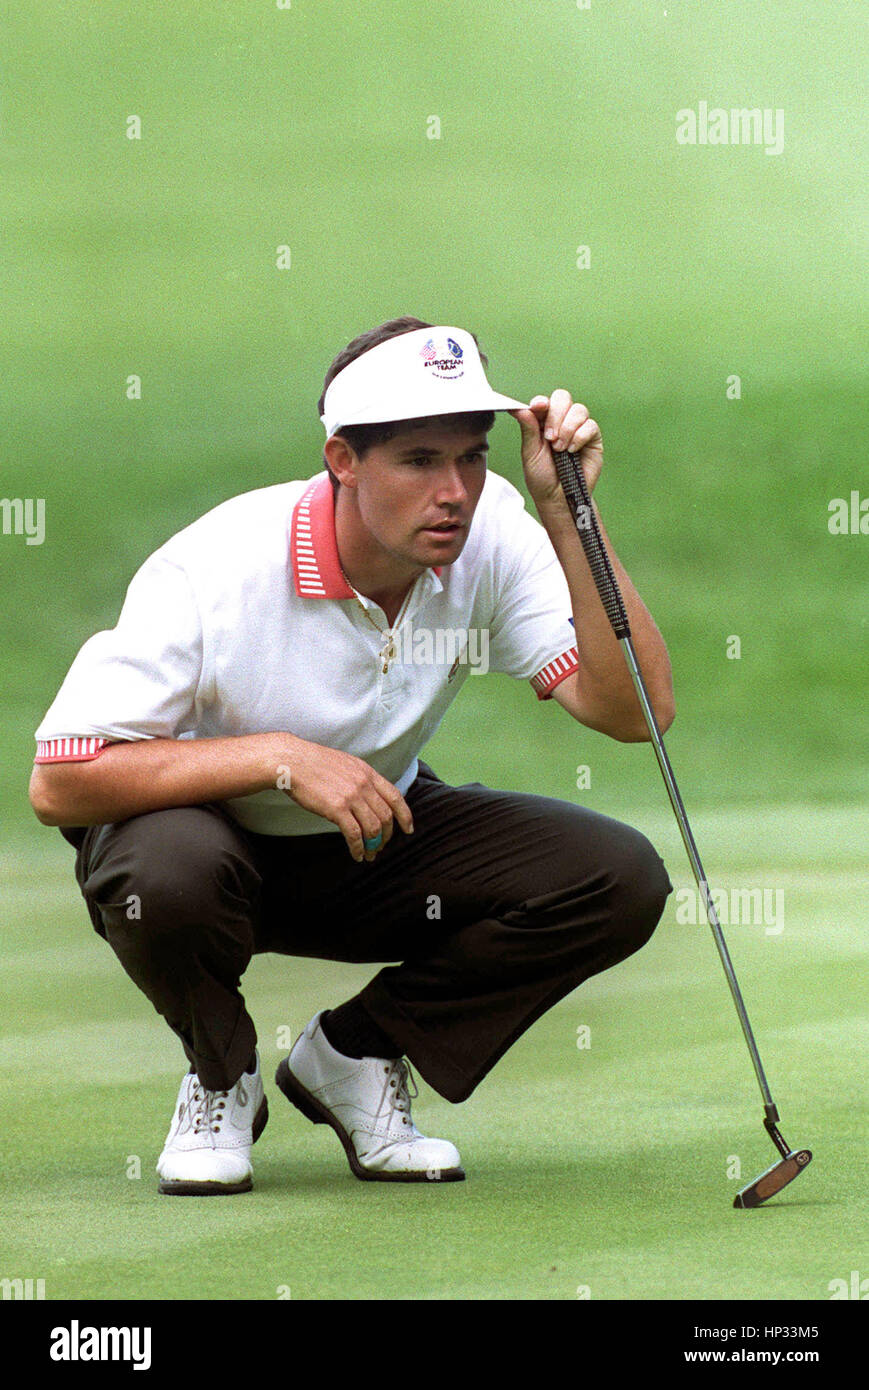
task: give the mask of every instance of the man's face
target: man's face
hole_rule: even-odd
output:
[[[375,544],[399,561],[426,567],[451,564],[462,553],[486,476],[487,435],[484,431],[470,430],[459,421],[404,431],[386,443],[369,449],[354,465],[355,488],[359,517]]]

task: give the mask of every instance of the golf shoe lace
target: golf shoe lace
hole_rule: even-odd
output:
[[[385,1076],[377,1114],[381,1114],[385,1101],[388,1105],[388,1124],[392,1123],[393,1116],[397,1111],[401,1116],[401,1122],[413,1129],[413,1124],[410,1113],[410,1104],[419,1094],[417,1085],[409,1064],[404,1058],[384,1062]],[[409,1091],[408,1082],[412,1084],[414,1090]]]
[[[220,1132],[220,1122],[223,1117],[228,1097],[228,1090],[208,1091],[197,1078],[193,1086],[190,1099],[190,1117],[194,1133],[208,1132],[214,1134]],[[244,1104],[244,1098],[241,1094],[238,1099]]]

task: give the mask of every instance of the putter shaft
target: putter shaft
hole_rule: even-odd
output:
[[[555,450],[554,455],[556,470],[576,524],[577,530],[599,595],[615,635],[621,646],[647,726],[725,973],[749,1051],[763,1099],[765,1114],[764,1124],[781,1156],[787,1157],[791,1152],[776,1127],[779,1118],[762,1065],[745,1006],[714,905],[711,899],[705,874],[657,722],[632,644],[629,621],[620,590],[602,538],[582,469],[568,451]]]
[[[771,1095],[742,997],[714,904],[711,899],[705,874],[663,741],[663,737],[648,695],[632,643],[628,616],[592,505],[582,468],[569,452],[556,449],[554,456],[556,470],[572,513],[594,582],[613,631],[621,646],[655,751],[658,761],[737,1011],[764,1102],[764,1125],[781,1157],[779,1161],[738,1193],[734,1201],[734,1207],[754,1207],[767,1200],[795,1178],[812,1159],[811,1150],[791,1151],[777,1128],[779,1116]]]
[[[763,1098],[767,1120],[774,1126],[779,1117],[766,1078],[738,983],[714,904],[711,899],[705,874],[663,741],[661,733],[643,681],[630,635],[625,635],[619,639],[650,734],[658,761],[713,934],[749,1050]],[[787,1155],[787,1147],[782,1140],[781,1151]]]

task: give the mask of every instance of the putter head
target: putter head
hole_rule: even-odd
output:
[[[740,1191],[735,1198],[733,1206],[738,1209],[755,1208],[775,1195],[800,1174],[812,1159],[811,1151],[802,1150],[790,1152]]]

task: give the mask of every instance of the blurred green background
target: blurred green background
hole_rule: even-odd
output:
[[[25,797],[35,729],[84,639],[115,622],[131,573],[170,534],[230,495],[318,470],[322,437],[316,406],[327,364],[353,335],[404,312],[477,332],[496,388],[524,398],[565,385],[602,424],[607,463],[596,495],[614,544],[663,632],[673,661],[678,715],[667,742],[709,876],[764,862],[767,883],[786,881],[766,846],[798,848],[807,962],[844,947],[829,919],[829,876],[842,868],[836,901],[847,919],[866,823],[866,536],[829,533],[828,502],[868,488],[861,453],[866,424],[858,389],[865,376],[864,30],[857,0],[809,9],[793,0],[594,2],[584,11],[570,0],[396,0],[390,4],[311,1],[59,4],[5,10],[0,139],[2,187],[0,492],[46,502],[45,544],[1,535],[0,688],[4,752],[0,804],[13,902],[31,902],[41,942],[61,931],[98,959],[74,885],[39,899],[40,863],[56,883],[64,846],[35,822]],[[425,756],[442,776],[575,798],[653,831],[675,881],[686,866],[651,748],[619,745],[578,726],[522,683],[495,676],[470,682]],[[677,145],[675,112],[700,105],[783,110],[785,147]],[[492,434],[491,466],[523,489],[516,422],[501,416]],[[7,1029],[26,1037],[29,1005],[13,969],[5,997]],[[60,948],[42,963],[49,992],[64,979]],[[814,934],[813,881],[833,936]],[[792,982],[791,1021],[811,992],[806,976]],[[851,976],[835,976],[821,1014],[846,994]],[[590,790],[577,792],[577,765],[591,768]],[[704,943],[702,971],[718,971],[711,943]],[[129,375],[141,377],[141,400],[126,398]],[[577,269],[577,247],[590,246],[590,268]],[[126,137],[131,115],[141,118],[141,140]],[[277,269],[277,247],[287,245],[292,265]],[[730,1007],[716,981],[713,1008]],[[140,1028],[158,1029],[143,1005]],[[726,397],[735,374],[742,397]]]
[[[115,621],[129,576],[159,543],[209,507],[235,493],[318,470],[322,433],[315,406],[330,359],[354,334],[401,312],[470,327],[481,337],[495,386],[524,397],[565,384],[602,423],[607,463],[597,496],[615,545],[666,636],[673,661],[679,710],[670,749],[692,804],[732,797],[831,802],[862,792],[866,539],[828,532],[828,501],[859,487],[866,261],[861,247],[858,5],[805,12],[801,4],[596,4],[586,12],[569,3],[296,3],[287,11],[265,3],[64,5],[7,15],[9,47],[1,129],[4,195],[3,495],[46,498],[45,545],[3,536],[2,658],[7,818],[29,817],[21,801],[35,728],[83,639]],[[443,774],[570,794],[576,762],[591,763],[594,789],[619,802],[658,797],[646,758],[578,729],[508,678],[471,683],[429,753]],[[677,146],[675,112],[699,104],[784,109],[785,148]],[[498,419],[491,466],[522,487],[516,422]],[[505,705],[522,733],[510,746],[477,736]],[[126,399],[127,375],[141,376],[142,400]],[[291,246],[291,269],[276,269],[277,246]],[[141,117],[141,140],[126,138],[128,115]],[[578,245],[591,247],[591,268],[576,269]],[[726,399],[730,375],[741,377],[741,400]],[[730,635],[741,638],[741,659],[725,656]],[[426,138],[430,115],[441,119],[441,139]]]

